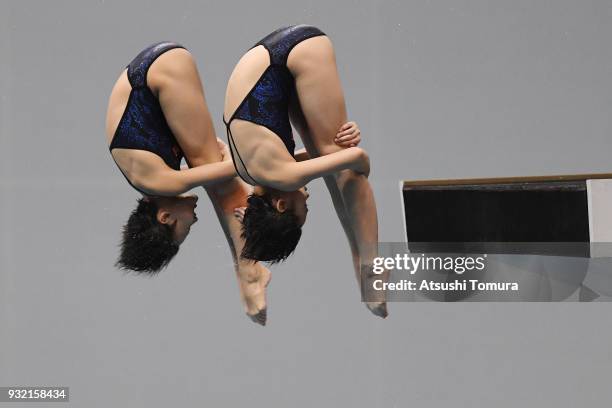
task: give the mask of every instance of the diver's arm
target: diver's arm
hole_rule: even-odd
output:
[[[342,147],[355,147],[359,145],[361,141],[360,130],[356,122],[351,121],[342,125],[334,139],[334,143]],[[297,162],[301,162],[312,158],[305,147],[300,149],[294,152],[294,157]]]
[[[174,177],[179,179],[184,183],[189,186],[189,189],[199,186],[208,187],[231,179],[236,176],[235,169],[231,161],[219,161],[221,162],[210,163],[175,172]]]
[[[367,154],[363,149],[356,147],[352,147],[324,156],[299,162],[287,162],[270,172],[266,178],[270,181],[271,187],[284,191],[292,191],[300,188],[312,180],[321,177],[327,176],[343,170],[350,170],[366,176],[369,174],[369,159]]]
[[[150,173],[143,177],[134,177],[132,182],[135,186],[152,195],[175,196],[186,192],[198,186],[210,186],[232,179],[235,175],[235,171],[232,162],[224,161],[223,162],[211,163],[187,169],[178,171],[167,168]]]

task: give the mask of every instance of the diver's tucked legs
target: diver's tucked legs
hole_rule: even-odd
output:
[[[305,41],[296,46],[289,56],[288,65],[295,77],[298,101],[301,114],[296,114],[297,109],[293,109],[292,119],[297,119],[295,124],[303,138],[304,145],[312,157],[329,154],[343,148],[334,143],[334,137],[342,124],[346,123],[347,117],[343,93],[336,67],[335,58],[331,41],[326,37],[317,37]],[[358,260],[353,257],[356,274],[359,278],[361,289],[371,287],[371,282],[381,276],[371,274],[371,266],[378,252],[378,227],[376,205],[371,187],[367,178],[350,170],[345,170],[333,177],[325,178],[335,209],[347,235],[353,254],[358,253]],[[367,304],[371,311],[380,316],[386,316],[386,308],[384,292],[378,292],[378,297]],[[300,124],[300,116],[304,117]]]
[[[205,98],[201,79],[194,60],[190,53],[182,48],[167,52],[158,58],[149,70],[147,80],[151,89],[157,93],[165,117],[185,156],[187,163],[192,167],[221,161],[224,157],[215,135]],[[227,182],[217,184],[206,189],[230,247],[236,273],[239,283],[241,297],[248,315],[257,323],[265,324],[266,312],[266,302],[265,289],[270,280],[271,274],[263,265],[238,259],[242,250],[241,225],[233,215],[234,208],[244,206],[251,189],[237,177]],[[229,152],[224,155],[229,159]]]
[[[330,194],[334,208],[338,216],[340,222],[347,237],[352,256],[356,279],[359,283],[360,278],[359,274],[360,268],[359,255],[359,251],[355,237],[347,215],[347,213],[343,198],[339,190],[334,176],[325,176],[324,180]],[[312,138],[298,100],[294,99],[290,106],[290,116],[292,124],[300,135],[305,145],[308,145],[307,151],[312,153],[317,151],[312,142]]]

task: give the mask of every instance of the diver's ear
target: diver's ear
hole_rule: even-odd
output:
[[[162,210],[160,209],[157,213],[157,220],[162,224],[170,224],[173,222],[173,218],[170,212],[166,210]]]
[[[285,199],[283,198],[277,198],[272,200],[272,203],[278,212],[283,213],[287,210],[287,203]]]

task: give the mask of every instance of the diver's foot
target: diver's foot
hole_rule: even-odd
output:
[[[267,309],[265,308],[253,315],[247,313],[247,316],[254,322],[263,326],[267,325],[266,324],[267,316]]]
[[[367,307],[373,314],[382,318],[386,318],[388,315],[386,290],[378,290],[375,283],[379,281],[384,283],[388,281],[389,275],[387,271],[385,271],[381,274],[377,274],[373,272],[373,266],[369,264],[361,264],[361,272],[360,281],[362,299]]]
[[[384,319],[388,316],[387,303],[385,302],[366,302],[366,307],[375,315],[380,317]]]
[[[247,315],[252,321],[265,327],[267,316],[266,289],[271,279],[271,272],[258,262],[244,267],[239,272],[239,286],[242,301],[245,307],[245,311]]]

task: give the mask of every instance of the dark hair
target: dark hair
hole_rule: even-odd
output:
[[[172,228],[168,225],[160,223],[157,219],[158,206],[153,200],[141,198],[123,228],[121,250],[116,266],[122,269],[154,275],[166,266],[177,253],[180,246],[174,240]]]
[[[297,216],[290,210],[280,212],[276,210],[269,195],[249,195],[242,225],[242,236],[245,240],[245,244],[241,254],[241,258],[268,262],[272,264],[285,260],[295,249],[300,239],[302,231]]]

